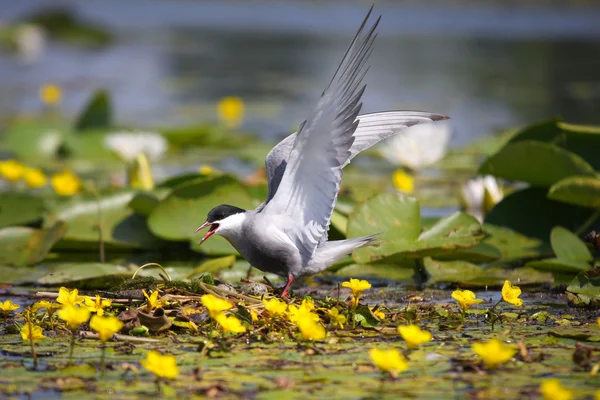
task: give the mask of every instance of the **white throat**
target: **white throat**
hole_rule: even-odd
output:
[[[243,212],[242,213],[234,214],[229,216],[222,220],[216,222],[219,226],[215,233],[224,237],[228,239],[235,239],[242,235],[242,226],[245,221],[247,217],[247,213]]]

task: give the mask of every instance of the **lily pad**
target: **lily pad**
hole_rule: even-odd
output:
[[[576,154],[572,153],[553,144],[524,140],[516,142],[509,143],[497,153],[486,160],[479,170],[479,174],[490,175],[506,179],[525,182],[538,187],[548,187],[565,178],[572,176],[595,176],[596,172],[585,160]]]
[[[586,245],[581,239],[571,232],[563,227],[558,226],[552,229],[550,239],[552,248],[557,258],[568,260],[574,260],[586,262],[592,261],[593,257],[590,251]]]
[[[596,177],[575,176],[564,179],[558,182],[551,187],[548,193],[548,198],[559,201],[579,206],[600,209],[600,179]]]
[[[45,203],[42,198],[24,193],[7,192],[0,195],[0,227],[16,225],[23,225],[35,222],[41,220],[45,211]]]
[[[37,229],[25,227],[7,227],[0,230],[0,264],[5,264],[17,266],[31,265],[39,262],[43,260],[56,242],[64,235],[67,229],[66,223],[59,222],[46,229]]]
[[[53,157],[59,148],[64,137],[69,134],[70,128],[63,122],[42,121],[35,119],[25,119],[15,121],[9,125],[0,137],[3,148],[17,155],[20,160],[28,162],[39,162],[41,158],[48,158]]]
[[[531,261],[526,264],[527,267],[531,267],[536,269],[555,272],[576,273],[588,270],[592,267],[589,263],[581,260],[577,260],[560,258],[549,258],[551,259],[537,260]]]
[[[52,224],[56,221],[64,221],[68,223],[68,231],[59,243],[57,247],[71,249],[94,249],[98,247],[99,237],[99,226],[102,225],[102,238],[105,244],[113,248],[124,248],[133,249],[138,248],[155,249],[163,243],[149,231],[144,217],[135,213],[127,206],[137,192],[127,189],[101,195],[99,202],[93,195],[85,195],[73,198],[59,204],[52,209],[45,220],[44,225]]]
[[[413,269],[415,268],[414,261],[412,260],[407,260],[399,264],[382,264],[378,263],[368,264],[351,264],[343,267],[336,271],[335,275],[351,277],[368,278],[374,278],[387,279],[397,281],[411,281],[414,273]]]
[[[586,296],[600,300],[600,266],[595,268],[584,272],[579,273],[573,280],[567,288],[567,291],[573,293]]]
[[[480,267],[467,261],[441,261],[428,258],[424,259],[425,268],[429,276],[428,284],[445,283],[453,283],[469,281],[478,277],[485,275],[485,271]]]
[[[507,196],[488,213],[485,218],[486,223],[509,228],[523,235],[547,241],[551,231],[557,224],[572,231],[576,231],[593,215],[593,210],[556,201],[547,198],[545,189],[531,187],[514,192]]]
[[[387,258],[391,258],[395,261],[406,259],[414,259],[429,256],[439,256],[452,253],[477,245],[484,236],[479,222],[471,216],[465,213],[457,212],[440,220],[429,229],[422,233],[419,206],[415,199],[398,194],[380,194],[364,202],[350,215],[348,223],[348,237],[355,237],[362,236],[379,232],[383,232],[379,245],[357,249],[353,255],[355,262],[363,264]]]
[[[247,209],[253,207],[253,201],[243,185],[233,177],[226,175],[213,178],[203,178],[182,184],[176,187],[167,198],[160,202],[149,216],[148,223],[151,231],[158,236],[170,240],[191,240],[198,241],[198,237],[194,235],[194,231],[205,219],[210,210],[220,204],[230,204]],[[206,244],[214,239],[212,238]]]
[[[207,273],[214,274],[223,269],[230,268],[236,263],[236,258],[235,254],[230,256],[222,257],[209,260],[203,263],[197,267],[191,272],[186,276],[187,279]]]

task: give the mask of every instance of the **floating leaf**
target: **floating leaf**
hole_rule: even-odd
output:
[[[486,215],[484,222],[509,228],[523,235],[547,241],[553,227],[559,225],[576,232],[593,214],[593,210],[575,206],[551,200],[547,198],[545,189],[535,188],[527,188],[512,193],[507,196]]]
[[[102,194],[99,202],[93,195],[86,195],[72,198],[55,206],[45,220],[45,225],[61,220],[68,222],[68,231],[58,245],[61,248],[78,248],[97,249],[99,240],[99,228],[100,222],[102,227],[102,236],[104,243],[112,247],[127,248],[138,248],[155,249],[163,243],[149,231],[144,217],[133,212],[127,206],[136,192],[129,189]]]
[[[468,281],[476,278],[485,275],[485,271],[480,267],[467,261],[440,261],[429,258],[425,258],[424,262],[426,270],[429,276],[428,284],[443,283],[455,283]]]
[[[451,254],[437,255],[436,258],[443,261],[454,260],[461,260],[473,263],[488,263],[499,259],[503,256],[501,250],[497,247],[486,241],[480,243],[473,247],[455,252]]]
[[[393,280],[398,281],[411,281],[414,273],[415,264],[413,260],[407,260],[396,264],[381,264],[377,263],[369,264],[351,264],[343,267],[336,271],[335,270],[335,275],[361,278],[376,278]]]
[[[525,258],[538,257],[552,254],[550,247],[542,240],[526,236],[519,233],[508,228],[498,226],[487,223],[483,225],[485,233],[490,236],[484,240],[483,244],[489,244],[500,250],[502,261],[511,261]]]
[[[569,273],[577,273],[583,271],[589,270],[592,266],[587,262],[578,260],[559,258],[549,258],[551,259],[537,260],[531,261],[526,264],[527,267],[531,267],[537,269],[547,271]]]
[[[221,270],[226,268],[230,268],[236,263],[236,258],[235,254],[230,256],[222,257],[206,261],[196,268],[186,276],[186,280],[187,279],[207,273],[213,274],[214,275]]]
[[[555,145],[541,142],[524,140],[508,144],[497,153],[486,160],[479,170],[479,174],[486,175],[493,175],[497,177],[529,183],[534,186],[543,187],[548,187],[565,178],[578,175],[585,176],[595,176],[596,174],[592,166],[579,156]]]
[[[379,325],[380,321],[373,313],[369,307],[365,305],[359,305],[356,309],[354,315],[354,320],[359,323],[360,323],[362,327],[366,328],[373,327]]]
[[[185,183],[175,188],[167,198],[162,201],[151,213],[148,220],[149,227],[153,233],[160,237],[171,240],[190,240],[199,241],[198,235],[194,235],[194,230],[204,222],[209,211],[220,204],[231,204],[243,208],[252,208],[254,202],[242,184],[230,176],[225,175],[212,178],[205,178]],[[211,238],[204,246],[215,238]]]
[[[586,177],[576,176],[564,179],[558,182],[551,187],[548,193],[548,198],[559,201],[579,206],[600,209],[600,179],[597,177]]]
[[[419,206],[415,199],[397,194],[380,194],[362,203],[349,218],[348,229],[348,237],[355,237],[362,236],[379,232],[383,232],[379,245],[361,248],[356,250],[353,256],[355,261],[362,264],[390,257],[395,261],[448,254],[477,245],[483,237],[483,232],[478,221],[470,215],[459,212],[453,214],[440,220],[429,229],[422,233]]]
[[[575,277],[567,288],[567,291],[573,293],[586,296],[600,300],[600,267],[596,267],[596,268],[580,273]]]
[[[586,245],[581,239],[571,232],[563,227],[558,226],[552,229],[550,239],[552,248],[557,258],[561,259],[582,261],[587,262],[592,261],[593,257],[590,251]]]
[[[0,227],[15,225],[22,225],[40,221],[45,211],[45,203],[42,198],[24,193],[6,192],[0,195]]]
[[[83,131],[88,129],[107,128],[111,126],[112,109],[108,92],[104,90],[99,90],[94,93],[90,100],[89,100],[81,114],[79,115],[75,124],[75,129],[78,131]]]
[[[9,227],[0,229],[0,264],[6,264],[18,266],[30,265],[35,264],[43,260],[56,242],[65,234],[67,227],[65,223],[59,222],[46,229],[36,229],[25,227]]]
[[[44,120],[25,119],[27,120],[18,120],[9,125],[0,137],[3,148],[15,154],[22,161],[27,161],[39,162],[40,158],[47,158],[54,157],[62,142],[64,137],[68,135],[70,129],[63,123]]]

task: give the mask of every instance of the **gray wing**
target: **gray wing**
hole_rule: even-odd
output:
[[[342,168],[350,158],[352,145],[355,139],[353,135],[358,125],[357,117],[362,105],[360,100],[365,88],[362,84],[362,80],[368,69],[365,64],[372,50],[372,44],[377,35],[374,33],[381,17],[365,32],[365,26],[370,15],[370,10],[346,53],[343,60],[329,85],[322,95],[315,110],[300,128],[296,137],[277,191],[261,212],[276,215],[287,215],[292,217],[296,225],[282,227],[288,236],[300,251],[303,265],[307,265],[322,237],[328,230],[329,222],[336,200],[342,176]]]
[[[430,123],[436,121],[448,119],[445,115],[418,111],[388,111],[361,115],[357,117],[358,126],[354,134],[354,141],[350,149],[350,156],[342,168],[350,162],[356,155],[383,140],[402,131],[406,128],[419,124]],[[261,210],[273,197],[276,193],[286,168],[287,162],[294,144],[297,133],[292,133],[277,144],[266,156],[265,163],[268,186],[268,199],[256,210]]]

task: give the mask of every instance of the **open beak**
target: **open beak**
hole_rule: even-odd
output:
[[[219,226],[219,224],[215,223],[211,223],[207,221],[206,222],[196,229],[195,232],[196,233],[208,226],[210,226],[209,230],[202,239],[199,244],[200,245],[204,242],[215,233]]]

